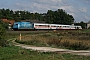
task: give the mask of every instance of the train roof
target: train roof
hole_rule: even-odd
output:
[[[71,25],[66,25],[58,24],[54,24],[42,23],[33,23],[36,25],[47,25],[58,26],[69,26]]]
[[[35,23],[33,24],[42,25],[48,25],[50,24],[44,23]]]

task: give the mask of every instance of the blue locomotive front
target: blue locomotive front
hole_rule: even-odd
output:
[[[12,28],[14,29],[12,30],[23,30],[26,29],[24,30],[30,29],[34,29],[34,24],[30,22],[15,22]]]

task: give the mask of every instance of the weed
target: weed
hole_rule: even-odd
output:
[[[40,33],[29,35],[31,34],[24,36],[26,35],[22,36],[22,40],[20,41],[19,42],[19,38],[17,42],[25,44],[33,45],[38,46],[50,46],[61,47],[65,47],[66,48],[79,50],[80,49],[84,50],[85,48],[85,50],[90,48],[90,46],[89,48],[90,44],[89,41],[90,43],[89,39],[90,41],[89,36],[90,38],[89,33],[85,33],[74,31],[75,32],[71,31],[72,32],[69,31],[67,32],[54,32]]]

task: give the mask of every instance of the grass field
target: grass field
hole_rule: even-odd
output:
[[[24,32],[22,34],[22,39],[23,40],[19,41],[19,34],[22,32],[12,32],[8,33],[6,39],[9,40],[7,39],[17,38],[18,42],[26,44],[31,44],[37,46],[48,46],[62,48],[69,48],[71,47],[68,47],[72,45],[78,47],[78,46],[80,47],[81,45],[81,48],[84,47],[86,48],[87,46],[87,48],[90,47],[90,38],[89,40],[90,34],[90,30],[85,30],[81,31],[56,31],[52,32],[54,31],[42,32],[26,32],[28,33]],[[90,56],[79,56],[70,54],[56,53],[50,53],[46,52],[48,53],[43,52],[43,53],[35,51],[23,49],[20,47],[16,47],[12,45],[14,44],[10,43],[9,45],[11,46],[4,47],[0,47],[0,60],[90,60]],[[73,45],[74,43],[76,45]],[[74,49],[73,47],[72,49]]]
[[[0,48],[0,60],[90,60],[90,57],[88,56],[80,56],[68,54],[54,53],[47,53],[43,52],[43,53],[30,50],[26,50],[19,47],[11,46],[8,47]]]
[[[23,39],[20,41],[19,36],[16,41],[20,43],[25,44],[39,46],[49,46],[54,47],[65,48],[79,50],[85,50],[90,49],[90,33],[88,33],[84,31],[53,31],[55,32],[51,31],[53,32],[49,31],[51,32],[40,33],[34,34],[25,34],[27,35],[24,34],[23,33],[21,38]]]

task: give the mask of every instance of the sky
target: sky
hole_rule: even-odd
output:
[[[55,11],[59,9],[62,9],[66,11],[64,12],[66,12],[74,17],[76,23],[77,22],[82,22],[80,21],[86,22],[90,21],[90,0],[0,0],[0,9],[4,8],[5,9],[9,9],[15,11],[20,10],[25,11],[23,10],[27,11],[35,13],[35,12],[42,13],[47,13],[48,10],[52,10]]]

